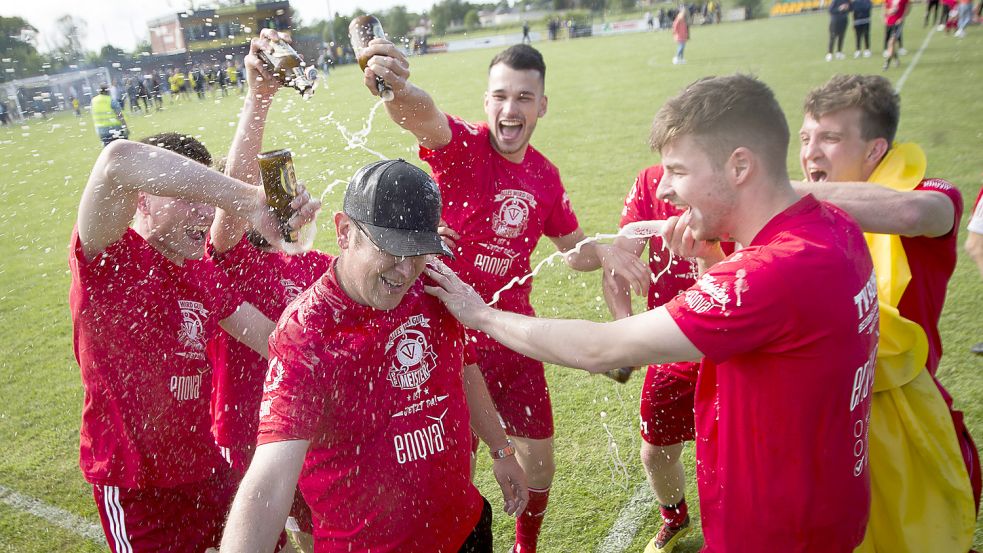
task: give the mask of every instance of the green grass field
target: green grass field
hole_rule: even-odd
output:
[[[47,121],[0,129],[0,428],[0,485],[97,523],[96,507],[77,467],[78,428],[83,393],[72,349],[68,296],[67,246],[80,194],[100,146],[89,121],[64,114]],[[815,15],[695,28],[686,51],[688,66],[671,66],[674,45],[668,32],[537,44],[548,60],[549,114],[539,124],[533,143],[559,166],[584,229],[589,233],[615,230],[621,202],[637,171],[659,160],[645,145],[650,121],[664,100],[698,77],[743,72],[755,74],[774,88],[795,132],[801,121],[801,102],[806,92],[837,72],[880,73],[880,57],[825,63],[827,16]],[[641,376],[624,386],[576,370],[548,368],[556,418],[557,475],[541,543],[545,552],[584,552],[596,550],[644,478],[638,458],[637,411]],[[921,142],[929,157],[929,173],[955,182],[970,206],[981,183],[982,160],[979,154],[983,108],[972,99],[980,95],[983,31],[973,27],[963,41],[937,32],[904,85],[900,140]],[[332,72],[326,85],[307,103],[288,91],[280,94],[271,112],[265,147],[293,149],[298,176],[317,194],[375,157],[362,150],[348,150],[331,120],[360,129],[374,102],[361,85],[361,78],[351,66]],[[946,351],[940,372],[977,439],[983,439],[983,359],[967,352],[970,345],[983,339],[983,280],[962,252],[941,325]],[[494,52],[485,50],[412,59],[413,80],[431,92],[443,110],[474,119],[482,119],[481,101],[487,64]],[[134,138],[169,129],[196,134],[217,155],[228,149],[241,100],[237,97],[182,102],[150,116],[129,115]],[[607,319],[597,274],[580,275],[556,265],[545,270],[535,285],[534,304],[542,316]],[[0,551],[99,551],[97,544],[0,502]],[[366,145],[388,156],[417,160],[413,139],[380,113]],[[897,82],[927,35],[920,25],[924,6],[917,5],[905,32],[909,55],[886,75]],[[644,514],[638,534],[626,551],[640,551],[660,525],[657,513]],[[504,551],[511,534],[511,520],[495,516],[496,551]],[[329,217],[323,216],[317,247],[335,252]],[[487,470],[480,470],[479,486],[496,506],[500,496]],[[325,213],[340,208],[342,186],[324,195]],[[691,447],[685,459],[690,478],[687,495],[697,507]],[[698,534],[684,541],[679,551],[698,551],[701,541]],[[788,155],[790,174],[800,175],[795,147]],[[884,32],[879,22],[872,34],[878,47]],[[549,253],[548,242],[536,252],[536,261]],[[977,526],[976,547],[983,545],[983,531]],[[626,464],[627,473],[618,470],[616,457]]]

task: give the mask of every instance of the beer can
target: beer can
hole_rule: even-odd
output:
[[[298,238],[298,230],[287,232],[287,222],[293,213],[290,204],[293,199],[297,195],[298,185],[294,170],[291,152],[288,148],[260,153],[257,157],[268,205],[272,208],[280,222],[282,235],[287,242],[296,242]]]

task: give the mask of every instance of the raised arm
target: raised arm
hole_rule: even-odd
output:
[[[446,116],[437,106],[428,93],[408,81],[410,73],[409,62],[403,53],[392,43],[384,39],[374,39],[364,53],[372,56],[367,65],[364,75],[364,84],[375,95],[379,95],[375,80],[376,76],[382,77],[393,90],[394,100],[385,103],[388,114],[394,122],[414,135],[422,147],[434,150],[440,149],[450,143],[452,135]]]
[[[625,279],[635,293],[640,295],[647,292],[651,276],[648,266],[639,259],[638,255],[634,255],[630,252],[610,245],[591,242],[582,245],[577,250],[577,245],[586,238],[583,230],[578,227],[574,232],[564,236],[550,238],[559,251],[564,253],[564,259],[568,266],[578,271],[592,271],[603,267],[604,271]]]
[[[464,367],[464,383],[472,429],[482,441],[486,443],[492,451],[505,451],[510,444],[488,391],[484,378],[477,365],[472,364]],[[504,503],[504,511],[512,517],[523,511],[528,501],[528,486],[525,473],[516,460],[513,449],[511,453],[493,461],[493,471],[503,493]]]
[[[802,195],[810,193],[820,200],[829,202],[844,210],[855,219],[865,232],[911,236],[939,237],[949,233],[953,229],[955,209],[951,201],[944,193],[930,190],[898,191],[876,184],[860,182],[854,183],[819,183],[793,182],[794,189]]]
[[[248,88],[236,131],[227,158],[225,174],[248,184],[261,185],[257,156],[262,149],[263,136],[267,115],[274,96],[279,87],[279,83],[267,70],[257,56],[258,51],[268,48],[270,40],[281,39],[277,32],[271,29],[263,29],[259,37],[252,39],[249,53],[244,60]],[[234,247],[241,239],[242,235],[248,228],[248,223],[244,219],[232,216],[222,209],[217,209],[211,229],[211,242],[216,251],[224,252]]]
[[[278,223],[267,206],[262,189],[242,183],[177,154],[155,146],[124,140],[116,140],[103,149],[91,173],[81,198],[77,221],[79,237],[86,259],[92,259],[113,243],[120,239],[133,218],[140,193],[179,198],[209,204],[245,218],[273,244],[282,246],[283,242]],[[297,228],[313,219],[313,212],[317,209],[308,196],[297,200],[298,210],[289,222]]]
[[[580,320],[560,320],[529,317],[493,309],[485,304],[479,295],[439,261],[435,261],[426,272],[439,286],[425,288],[427,292],[441,299],[452,313],[466,326],[482,331],[512,350],[542,361],[598,373],[614,368],[681,361],[694,361],[704,357],[682,332],[663,307],[612,322],[598,323]]]
[[[293,500],[297,482],[309,444],[304,439],[265,444],[258,446],[233,502],[225,528],[220,549],[222,553],[266,553],[273,550],[283,529]]]

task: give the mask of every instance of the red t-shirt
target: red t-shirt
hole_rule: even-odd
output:
[[[926,332],[929,345],[926,367],[934,378],[942,353],[942,343],[938,326],[944,303],[948,283],[955,269],[957,257],[957,235],[963,209],[961,193],[950,183],[941,179],[925,179],[913,190],[920,191],[936,191],[946,195],[953,205],[954,211],[953,225],[949,233],[939,237],[912,236],[901,236],[901,242],[906,254],[911,273],[911,279],[898,305],[899,312],[904,317],[919,324]]]
[[[218,322],[231,314],[242,301],[230,288],[227,277],[206,260],[186,260],[181,267],[171,263],[131,228],[90,262],[85,259],[76,228],[72,236],[69,262],[72,275],[70,295],[75,355],[80,367],[85,394],[80,435],[80,466],[89,483],[134,488],[175,486],[208,478],[219,468],[226,466],[212,438],[209,407],[212,373],[204,352],[207,341],[216,331]]]
[[[869,512],[870,488],[867,440],[878,324],[878,308],[872,263],[860,229],[852,219],[834,207],[806,196],[767,223],[749,246],[713,266],[690,290],[671,301],[666,308],[683,332],[704,355],[695,396],[697,475],[706,552],[779,551],[852,552],[864,537]]]
[[[530,273],[530,257],[541,236],[560,237],[574,232],[579,226],[557,168],[545,157],[530,145],[521,164],[515,164],[500,155],[492,146],[487,123],[470,123],[448,115],[452,136],[450,143],[438,151],[420,147],[420,158],[429,164],[442,196],[443,207],[442,218],[462,237],[457,242],[456,259],[447,261],[463,280],[471,284],[486,301],[514,278]],[[534,315],[529,299],[531,279],[522,285],[516,285],[501,295],[496,308],[528,315]],[[475,333],[481,347],[501,347],[482,333]]]
[[[270,368],[264,387],[259,434],[259,444],[300,439],[311,441],[298,485],[314,514],[314,532],[317,552],[457,552],[479,519],[483,501],[470,479],[471,433],[462,372],[466,339],[464,330],[439,301],[423,292],[423,279],[418,280],[394,311],[380,311],[355,303],[339,287],[332,268],[286,309],[270,342]]]
[[[885,19],[886,25],[891,26],[899,24],[903,19],[907,10],[908,0],[886,0],[885,5]],[[897,5],[897,9],[892,13],[891,10]]]
[[[276,322],[288,304],[330,268],[333,256],[316,251],[290,256],[278,251],[265,252],[255,247],[244,237],[235,247],[221,254],[216,254],[209,248],[211,258],[230,278],[233,289],[270,319]],[[209,342],[207,352],[214,369],[214,392],[212,397],[213,431],[217,444],[226,447],[247,447],[255,444],[258,424],[258,413],[267,366],[266,359],[222,330]]]
[[[693,286],[700,270],[695,260],[671,255],[661,236],[655,235],[649,238],[648,248],[650,271],[657,277],[655,282],[650,283],[648,295],[648,308],[652,309],[663,305],[683,291]],[[669,217],[682,215],[684,211],[667,202],[658,199],[656,193],[664,172],[664,167],[658,164],[642,170],[638,175],[624,202],[620,223],[621,228],[633,222],[656,220],[664,220]],[[668,363],[659,367],[687,380],[695,383],[697,379],[697,363]],[[734,249],[733,242],[721,243],[726,254],[733,253]]]

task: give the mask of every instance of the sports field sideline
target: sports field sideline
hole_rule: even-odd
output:
[[[72,348],[68,298],[67,244],[81,191],[100,146],[88,118],[77,120],[69,113],[44,121],[0,129],[0,394],[0,551],[101,551],[99,544],[86,534],[86,524],[98,524],[90,489],[78,469],[78,429],[82,392]],[[664,100],[698,77],[743,72],[755,74],[775,90],[795,135],[801,120],[801,102],[807,91],[838,72],[880,73],[881,58],[824,62],[828,18],[825,14],[693,28],[685,67],[670,64],[674,46],[669,32],[535,44],[546,56],[549,113],[539,124],[532,143],[557,164],[587,233],[614,231],[624,195],[638,170],[657,161],[645,144],[650,120]],[[648,512],[641,466],[638,457],[637,414],[640,374],[625,386],[566,369],[549,368],[548,372],[556,419],[557,473],[541,544],[542,552],[639,551],[660,525],[658,514]],[[958,185],[970,207],[981,184],[983,108],[976,102],[983,79],[983,31],[973,27],[962,41],[921,27],[924,5],[915,6],[904,31],[908,55],[886,74],[897,86],[903,75],[900,141],[920,142],[929,157],[929,175],[943,177]],[[336,252],[328,213],[339,208],[343,186],[329,187],[375,157],[364,149],[348,149],[335,122],[354,132],[362,128],[373,104],[353,66],[335,70],[310,102],[288,91],[280,92],[269,117],[265,149],[292,148],[299,177],[325,202],[316,247]],[[983,339],[983,279],[963,255],[952,280],[941,326],[945,352],[939,373],[979,442],[983,435],[983,358],[970,355],[969,346]],[[494,50],[411,58],[412,80],[431,92],[444,111],[479,120],[487,66]],[[127,115],[134,138],[170,129],[195,134],[218,156],[230,143],[241,99],[234,97],[185,101],[148,116]],[[597,274],[582,275],[554,265],[537,278],[533,300],[540,315],[607,319]],[[364,145],[382,154],[418,162],[413,140],[380,113]],[[487,470],[479,470],[479,486],[495,506],[501,497]],[[505,550],[511,519],[496,515],[496,550]],[[685,456],[692,509],[698,508],[691,447]],[[884,31],[876,10],[872,41],[878,54]],[[788,159],[790,175],[800,176],[795,143]],[[698,551],[699,536],[686,539],[678,551]],[[978,524],[975,547],[983,547],[983,531]],[[550,251],[543,247],[534,262]]]

